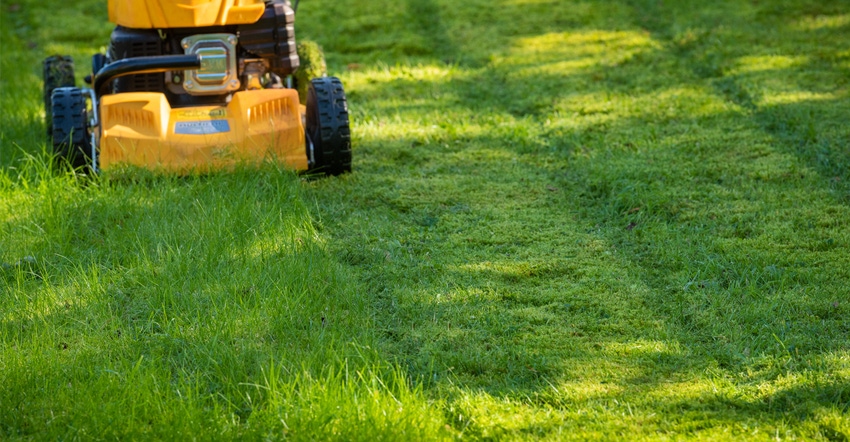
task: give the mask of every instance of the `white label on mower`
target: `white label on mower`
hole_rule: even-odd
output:
[[[203,121],[193,121],[175,122],[175,134],[198,135],[204,135],[220,133],[230,132],[230,127],[227,120],[207,120]]]

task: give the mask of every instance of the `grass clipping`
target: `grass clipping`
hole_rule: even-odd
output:
[[[327,76],[327,67],[323,51],[316,41],[302,40],[297,44],[297,51],[300,61],[300,65],[294,75],[296,87],[298,91],[301,103],[306,103],[309,86],[312,79]]]

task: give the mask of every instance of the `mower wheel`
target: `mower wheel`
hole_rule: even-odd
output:
[[[347,102],[341,81],[335,77],[314,78],[310,84],[306,104],[306,126],[308,157],[314,159],[309,171],[323,173],[330,175],[337,175],[351,171],[352,152],[351,148],[349,119]],[[312,157],[310,150],[312,141]]]
[[[46,123],[48,136],[52,136],[52,123],[51,96],[54,89],[62,87],[73,87],[75,83],[73,59],[69,56],[54,55],[43,60],[43,97]]]
[[[81,89],[72,87],[61,87],[53,90],[51,98],[51,111],[53,123],[52,128],[52,141],[54,153],[59,161],[75,168],[83,167],[90,164],[91,158],[91,141],[89,137],[89,124],[86,107],[86,98]]]

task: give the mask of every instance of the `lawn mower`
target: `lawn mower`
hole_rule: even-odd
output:
[[[108,0],[108,19],[115,24],[106,53],[92,56],[92,71],[85,79],[89,87],[75,88],[73,60],[67,56],[51,56],[44,61],[44,97],[47,128],[57,158],[74,167],[87,167],[95,172],[124,164],[182,174],[223,169],[242,163],[257,164],[271,159],[293,170],[337,175],[351,170],[350,130],[346,98],[340,79],[321,75],[311,79],[298,74],[301,62],[294,35],[295,7],[287,0]],[[323,60],[310,60],[313,65],[325,65]]]

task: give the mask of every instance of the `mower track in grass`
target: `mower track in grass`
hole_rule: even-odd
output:
[[[847,440],[850,436],[850,185],[849,7],[841,2],[791,1],[445,1],[315,1],[299,5],[298,37],[318,41],[326,51],[330,69],[346,86],[352,124],[353,173],[330,179],[304,180],[273,168],[183,178],[157,177],[137,170],[92,180],[52,172],[43,153],[38,59],[21,74],[32,54],[71,53],[80,65],[108,38],[108,25],[72,37],[35,19],[59,4],[25,1],[3,6],[2,102],[5,109],[0,149],[0,262],[4,263],[0,307],[0,435],[9,438],[270,438],[362,440],[508,439],[615,440]],[[105,20],[104,6],[92,1],[62,7],[94,24]]]
[[[458,19],[447,28],[462,56],[447,65],[440,54],[404,65],[349,73],[359,108],[361,172],[345,184],[347,203],[334,198],[337,183],[317,183],[315,194],[335,252],[363,274],[376,296],[377,322],[392,353],[412,372],[431,380],[438,397],[448,397],[447,414],[457,429],[479,437],[670,437],[675,434],[703,438],[846,437],[848,392],[848,223],[847,112],[846,7],[798,3],[786,13],[776,4],[739,7],[741,3],[577,2],[444,5]],[[340,54],[343,63],[353,63],[357,56]],[[527,20],[516,20],[521,7]]]

